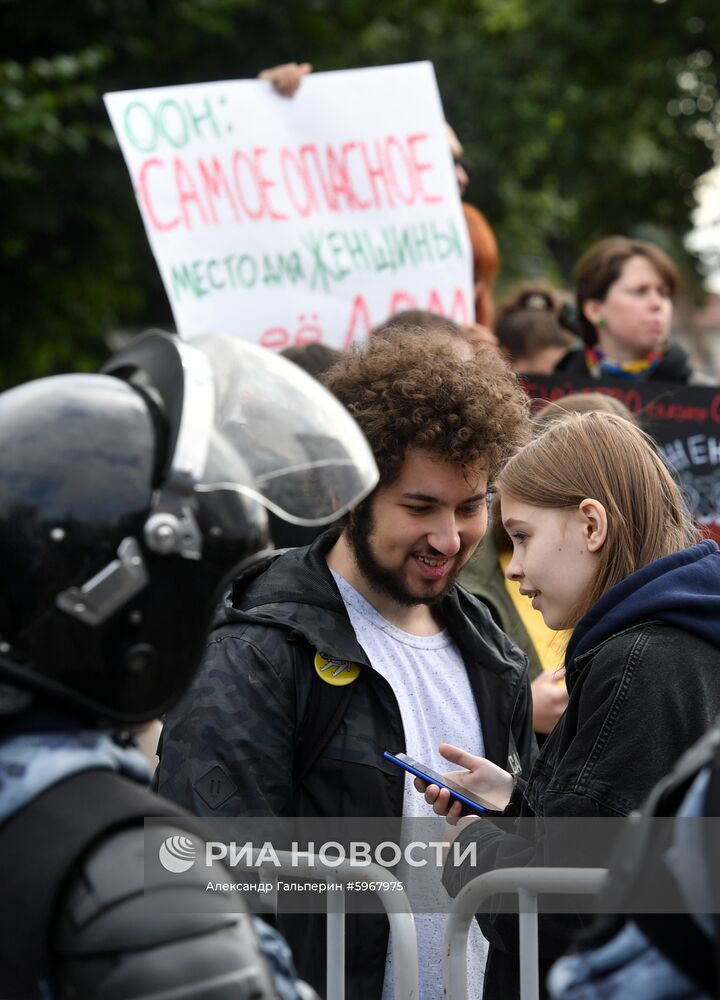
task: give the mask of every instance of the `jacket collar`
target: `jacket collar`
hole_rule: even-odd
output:
[[[370,669],[370,678],[375,674],[352,628],[343,601],[325,559],[326,554],[337,538],[335,530],[319,536],[309,547],[288,550],[270,561],[264,570],[256,570],[236,581],[224,607],[220,627],[241,623],[261,625],[286,631],[288,640],[302,639],[313,649],[332,657],[360,664]],[[526,670],[526,656],[495,624],[487,607],[456,584],[443,599],[440,606],[442,620],[456,643],[466,665],[470,685],[479,710],[487,756],[505,766],[515,747],[507,747],[510,724]]]
[[[671,341],[664,352],[660,361],[649,377],[650,381],[658,382],[663,381],[687,383],[692,374],[687,354],[679,345]],[[573,348],[560,360],[555,369],[555,373],[571,377],[581,377],[588,378],[592,377],[588,369],[583,348]]]
[[[261,624],[298,633],[314,648],[341,658],[368,665],[367,658],[350,625],[344,603],[326,561],[327,553],[338,538],[337,527],[319,536],[310,546],[287,550],[253,568],[234,582],[231,593],[225,601],[222,620],[214,624],[221,625],[237,622]],[[455,584],[440,602],[440,616],[468,663],[479,663],[498,675],[523,663],[523,654],[498,630],[486,606]]]

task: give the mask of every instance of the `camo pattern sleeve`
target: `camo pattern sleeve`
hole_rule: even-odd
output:
[[[155,786],[160,793],[198,816],[253,816],[292,815],[293,800],[292,766],[297,712],[297,692],[293,665],[298,646],[286,640],[279,643],[276,629],[248,629],[213,633],[194,683],[181,701],[169,712],[165,722]]]

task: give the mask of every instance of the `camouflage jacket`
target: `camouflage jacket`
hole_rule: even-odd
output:
[[[406,749],[398,703],[387,680],[374,671],[356,637],[324,556],[337,536],[331,530],[307,547],[288,550],[264,570],[238,581],[223,603],[193,687],[167,717],[157,778],[160,793],[202,816],[399,816],[402,809],[404,773],[383,758],[384,749]],[[494,623],[485,605],[457,586],[442,600],[441,615],[464,658],[480,715],[487,756],[505,768],[519,762],[527,774],[534,746],[530,692],[526,657]],[[299,789],[293,786],[293,752],[302,723],[317,653],[326,659],[347,661],[360,667],[344,717]],[[363,941],[363,949],[348,948],[348,996],[371,997],[380,994],[388,927],[383,919],[349,938]],[[301,976],[322,993],[323,960],[315,945],[325,937],[313,918],[302,917],[294,929],[285,920],[278,923],[292,947]]]

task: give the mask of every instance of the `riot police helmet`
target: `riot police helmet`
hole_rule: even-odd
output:
[[[50,697],[81,710],[98,724],[140,723],[163,713],[187,687],[197,666],[215,605],[233,574],[248,558],[270,546],[267,511],[298,525],[330,524],[373,489],[378,475],[369,447],[354,421],[334,397],[291,362],[238,339],[210,335],[187,343],[170,334],[150,331],[121,351],[97,374],[59,375],[24,384],[0,395],[0,684]]]

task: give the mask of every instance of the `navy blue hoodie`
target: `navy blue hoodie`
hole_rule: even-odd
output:
[[[567,648],[565,662],[568,667],[576,657],[593,648],[609,637],[638,622],[645,620],[659,620],[693,633],[720,648],[720,550],[713,540],[704,540],[699,544],[661,558],[629,576],[604,594],[575,627]]]

